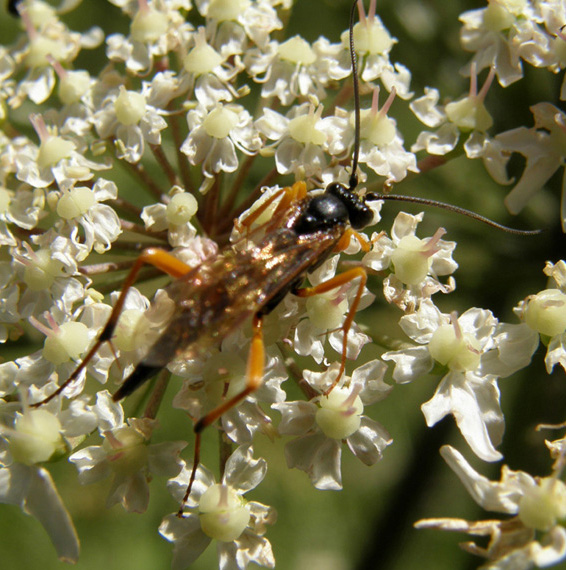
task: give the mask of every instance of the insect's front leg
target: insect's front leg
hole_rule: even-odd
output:
[[[139,255],[123,283],[117,302],[113,308],[106,324],[92,347],[68,379],[63,382],[55,391],[43,400],[32,405],[32,407],[38,407],[48,402],[58,395],[79,376],[100,348],[103,343],[111,340],[126,299],[129,290],[133,285],[143,265],[147,264],[152,265],[173,277],[178,278],[190,271],[190,267],[166,251],[156,248],[148,248]]]
[[[330,386],[323,394],[328,395],[338,383],[344,373],[345,369],[347,350],[347,341],[348,333],[352,325],[354,317],[360,302],[367,280],[367,273],[364,267],[354,267],[330,279],[315,286],[302,288],[294,291],[295,295],[304,298],[327,292],[342,286],[355,280],[359,279],[355,296],[344,321],[341,328],[343,332],[343,343],[340,368],[338,374]]]
[[[187,489],[177,516],[182,517],[184,507],[190,495],[200,460],[201,434],[204,429],[213,423],[225,413],[236,406],[248,396],[254,392],[262,385],[263,381],[265,366],[265,349],[263,335],[263,315],[259,313],[254,316],[252,323],[252,338],[248,356],[246,374],[246,385],[243,390],[225,402],[213,409],[197,421],[194,426],[195,438],[195,446],[192,469]]]

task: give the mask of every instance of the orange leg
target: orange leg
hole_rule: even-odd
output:
[[[339,252],[344,251],[348,247],[351,237],[357,240],[363,252],[369,252],[371,248],[370,243],[365,235],[359,233],[351,228],[348,228],[344,233],[336,245],[333,251]]]
[[[117,301],[113,308],[107,323],[98,337],[95,343],[69,378],[58,387],[57,390],[43,400],[32,405],[32,407],[38,407],[48,402],[58,395],[72,382],[76,379],[84,368],[85,368],[104,342],[110,341],[123,308],[128,291],[134,283],[139,272],[144,264],[150,264],[175,278],[180,277],[192,269],[184,263],[167,252],[157,248],[149,248],[140,254],[126,278],[123,284]]]
[[[348,333],[352,325],[354,317],[360,302],[367,279],[367,271],[362,267],[355,267],[344,272],[316,286],[303,288],[296,291],[294,294],[300,297],[309,297],[332,290],[359,278],[359,282],[356,294],[343,324],[341,328],[344,334],[340,368],[337,376],[329,388],[325,391],[324,395],[328,395],[335,387],[344,373],[345,369],[347,350],[347,339]]]
[[[201,434],[204,429],[218,419],[226,412],[236,406],[249,395],[255,391],[262,385],[265,365],[265,350],[263,338],[263,317],[259,315],[255,315],[253,322],[253,334],[250,349],[248,355],[246,375],[246,387],[240,392],[225,402],[219,405],[197,421],[194,426],[195,438],[195,446],[192,469],[189,483],[180,508],[177,515],[182,518],[184,507],[190,495],[200,460]]]

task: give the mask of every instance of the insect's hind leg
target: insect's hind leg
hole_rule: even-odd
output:
[[[32,407],[38,407],[48,402],[61,393],[70,383],[74,381],[85,368],[104,342],[110,341],[118,321],[119,316],[122,311],[128,291],[134,283],[141,268],[146,264],[152,265],[173,277],[177,278],[191,271],[190,267],[169,253],[158,248],[148,248],[141,253],[134,263],[123,284],[117,301],[113,308],[106,324],[92,347],[68,379],[51,394],[43,400],[32,405]]]
[[[197,421],[194,426],[195,438],[195,446],[192,469],[188,486],[186,491],[178,513],[179,518],[183,516],[183,509],[190,495],[200,460],[201,435],[203,430],[214,422],[226,412],[236,406],[249,395],[255,391],[262,385],[265,366],[265,349],[263,337],[263,316],[259,313],[254,316],[252,324],[252,338],[248,356],[246,374],[246,385],[243,390],[225,402],[213,409]]]
[[[330,279],[315,286],[302,288],[294,291],[295,295],[305,298],[330,291],[354,280],[359,279],[355,296],[344,321],[341,327],[344,337],[341,358],[341,364],[338,374],[324,394],[328,395],[338,383],[345,370],[347,351],[347,341],[348,333],[352,325],[354,317],[361,299],[367,279],[367,271],[362,267],[354,267]]]

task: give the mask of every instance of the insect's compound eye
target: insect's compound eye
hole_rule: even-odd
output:
[[[353,229],[362,229],[369,225],[373,218],[373,212],[357,194],[351,191],[343,185],[338,183],[330,183],[326,189],[326,193],[336,197],[343,203],[348,213],[349,222]]]

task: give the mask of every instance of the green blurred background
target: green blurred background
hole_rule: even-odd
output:
[[[450,442],[460,449],[483,474],[498,479],[500,466],[484,464],[474,458],[449,418],[433,429],[427,429],[419,406],[434,393],[438,378],[425,378],[412,384],[396,387],[388,399],[370,408],[368,414],[387,427],[395,441],[379,464],[367,469],[345,449],[342,462],[343,492],[316,492],[303,472],[286,469],[282,441],[257,440],[256,455],[267,457],[270,467],[265,481],[249,497],[277,508],[279,522],[268,531],[279,570],[406,570],[460,570],[479,567],[482,561],[460,551],[457,544],[468,537],[411,528],[416,520],[427,517],[489,518],[489,514],[479,512],[457,479],[438,456],[439,445]],[[446,239],[458,241],[455,257],[461,268],[456,272],[457,292],[436,301],[444,311],[463,311],[471,305],[491,309],[497,317],[514,322],[511,309],[520,299],[545,287],[544,262],[564,256],[564,239],[558,223],[560,172],[517,219],[509,217],[501,203],[508,189],[493,184],[480,163],[459,159],[437,170],[397,186],[397,193],[420,195],[460,205],[514,227],[545,227],[544,235],[534,238],[512,236],[441,210],[427,211],[418,235],[432,235],[439,225],[449,230]],[[52,474],[76,525],[82,548],[78,570],[120,569],[157,570],[170,568],[171,546],[156,533],[163,516],[177,509],[161,480],[152,481],[150,509],[143,515],[128,515],[120,507],[104,508],[109,481],[87,487],[78,485],[75,468],[63,461],[53,466]],[[425,85],[437,86],[445,96],[457,97],[467,89],[468,82],[458,72],[471,56],[460,50],[458,14],[485,3],[460,0],[379,0],[378,11],[391,33],[399,39],[391,58],[404,64],[413,72],[412,88],[418,96]],[[566,378],[561,370],[547,377],[540,349],[528,373],[500,381],[507,431],[501,450],[511,468],[546,476],[551,465],[542,440],[555,437],[548,432],[534,432],[537,423],[556,423],[565,420]],[[63,568],[40,524],[14,507],[1,505],[0,510],[0,566],[4,569],[42,568],[46,570]],[[505,90],[494,84],[486,101],[495,119],[494,132],[532,123],[528,105],[545,100],[555,102],[562,77],[527,68],[525,80]],[[298,0],[290,18],[288,36],[299,33],[312,42],[322,34],[335,42],[348,23],[349,0]],[[117,8],[102,0],[84,0],[79,10],[63,18],[73,30],[83,30],[98,24],[108,33],[126,30],[126,22]],[[375,334],[403,338],[396,323],[400,313],[379,301],[357,319]],[[192,445],[192,429],[184,414],[164,402],[160,414],[163,439],[186,439]],[[397,119],[409,147],[420,128],[402,101],[396,101],[390,114]],[[16,35],[18,23],[0,6],[0,35],[8,44]],[[212,429],[204,436],[204,464],[216,465],[216,435]],[[77,66],[100,70],[103,50],[82,53]],[[385,203],[383,227],[388,230],[399,209],[417,213],[417,208]],[[209,570],[218,564],[213,545],[192,568]],[[362,359],[375,358],[375,347],[364,348]],[[370,287],[380,296],[381,283],[376,278]],[[26,354],[27,346],[19,345],[16,354]],[[521,160],[510,163],[520,174]],[[14,358],[5,347],[3,359]]]

